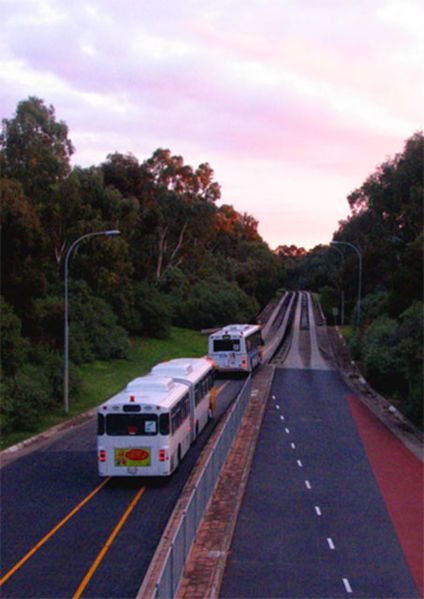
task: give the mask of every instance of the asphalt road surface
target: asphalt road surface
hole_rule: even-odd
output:
[[[182,462],[178,470],[168,479],[137,478],[131,479],[100,479],[97,474],[96,449],[96,424],[94,420],[68,432],[49,445],[24,456],[1,469],[1,597],[58,599],[64,597],[130,598],[135,596],[169,517],[196,460],[211,433],[215,422],[230,404],[243,384],[243,380],[218,380],[215,387],[219,388],[216,417],[208,425]]]
[[[267,406],[250,477],[240,513],[221,590],[221,597],[331,598],[344,597],[413,599],[419,596],[351,414],[346,398],[351,393],[336,371],[304,368],[277,368]]]

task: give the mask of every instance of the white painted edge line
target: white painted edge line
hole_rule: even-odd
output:
[[[331,550],[335,550],[335,546],[333,540],[331,538],[327,538],[327,542],[329,546],[329,547]]]
[[[305,484],[306,488],[310,490],[312,488],[310,482],[307,480],[305,480]]]
[[[315,506],[315,511],[318,516],[321,516],[322,514],[321,510],[319,506]]]
[[[352,593],[353,591],[348,579],[346,578],[342,578],[345,589],[347,592],[348,593]]]
[[[303,465],[301,461],[302,460],[297,460],[297,463],[299,467],[303,467]]]

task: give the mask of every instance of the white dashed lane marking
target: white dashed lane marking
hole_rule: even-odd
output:
[[[331,538],[327,538],[327,542],[329,546],[329,547],[331,550],[335,550],[335,546],[333,540]]]
[[[347,593],[351,593],[353,592],[350,584],[348,579],[347,578],[343,578],[343,582],[345,589]]]

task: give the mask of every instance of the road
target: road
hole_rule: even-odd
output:
[[[243,384],[242,380],[218,380],[217,412],[172,477],[160,480],[148,478],[102,480],[98,477],[96,457],[96,424],[94,419],[66,433],[49,445],[28,454],[0,469],[2,502],[1,525],[1,596],[25,598],[97,597],[135,597],[168,519],[185,483],[217,420],[227,408]]]
[[[221,597],[337,598],[345,597],[413,599],[419,595],[351,413],[348,401],[351,391],[319,351],[313,310],[310,295],[307,302],[307,319],[302,312],[302,303],[299,296],[294,323],[295,329],[287,359],[277,367],[266,409],[250,476],[241,509],[220,593]]]

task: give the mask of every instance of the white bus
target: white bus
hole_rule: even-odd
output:
[[[177,382],[187,385],[189,389],[190,398],[191,436],[191,441],[194,442],[196,438],[206,425],[210,416],[211,410],[211,404],[214,400],[211,401],[213,395],[215,367],[210,360],[203,358],[177,358],[157,365],[152,369],[151,374],[171,377]]]
[[[98,407],[98,455],[99,475],[104,476],[167,476],[173,472],[207,422],[209,417],[214,383],[214,366],[207,358],[182,358],[159,364],[153,368],[149,375],[135,379],[121,392]]]
[[[208,349],[208,357],[214,361],[219,371],[246,372],[250,372],[261,363],[262,359],[263,341],[261,333],[261,327],[258,325],[242,324],[232,324],[210,335]]]
[[[149,375],[135,379],[122,391],[98,407],[98,470],[100,476],[168,476],[175,470],[190,447],[191,437],[190,393],[187,385],[175,381],[171,378]]]

